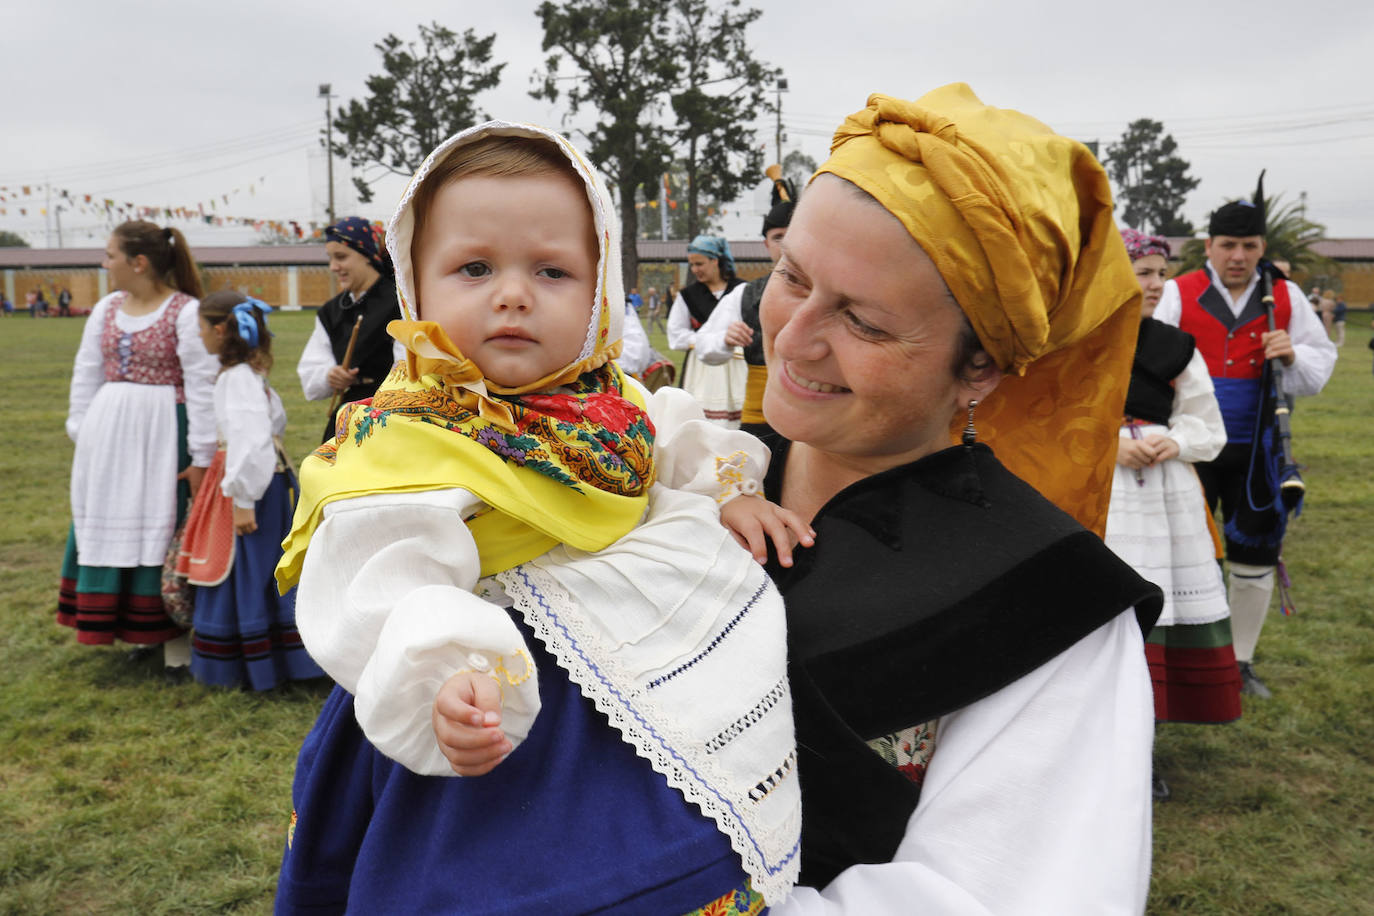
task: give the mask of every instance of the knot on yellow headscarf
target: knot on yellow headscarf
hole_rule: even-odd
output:
[[[1036,359],[1085,337],[1139,291],[1113,222],[1110,189],[1106,174],[1083,144],[1056,134],[1039,121],[1018,112],[984,105],[966,84],[952,84],[912,102],[873,94],[866,109],[848,117],[834,135],[831,158],[819,169],[855,183],[898,217],[930,256],[998,366],[1017,375]]]
[[[951,84],[910,102],[875,93],[865,109],[847,118],[834,135],[831,156],[820,168],[860,187],[900,221],[933,262],[989,354],[1009,376],[977,407],[977,431],[1009,468],[1089,528],[1103,531],[1119,425],[1138,326],[1140,290],[1113,218],[1110,188],[1105,172],[1083,143],[1057,135],[1042,122],[1018,112],[986,106],[966,84]]]
[[[441,384],[445,392],[461,406],[508,433],[513,433],[517,429],[510,405],[491,397],[482,372],[474,362],[462,355],[441,327],[436,322],[395,320],[388,324],[388,333],[406,348],[407,376],[414,382],[431,375]]]
[[[508,433],[515,433],[518,429],[511,403],[491,395],[516,395],[543,391],[572,382],[586,372],[599,368],[618,356],[622,348],[622,341],[600,348],[590,356],[558,370],[553,374],[516,388],[506,388],[488,383],[479,367],[461,353],[438,323],[427,321],[397,320],[388,324],[388,334],[403,344],[407,352],[407,374],[410,380],[417,381],[428,376],[438,381],[448,395],[461,406]]]

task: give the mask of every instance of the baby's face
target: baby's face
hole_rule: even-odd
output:
[[[465,177],[449,184],[435,195],[416,249],[415,268],[419,317],[438,323],[466,357],[472,360],[493,383],[509,389],[529,384],[573,362],[586,339],[595,292],[598,255],[591,211],[585,191],[568,176],[552,173],[543,175]]]

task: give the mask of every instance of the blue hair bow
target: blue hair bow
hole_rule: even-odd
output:
[[[245,301],[236,305],[232,308],[231,313],[235,320],[239,335],[250,347],[258,347],[259,341],[258,324],[253,313],[255,309],[261,313],[264,329],[266,325],[266,314],[272,311],[272,307],[261,301],[252,297],[246,297]]]

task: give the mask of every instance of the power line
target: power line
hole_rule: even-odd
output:
[[[282,127],[185,148],[136,156],[120,160],[58,166],[33,173],[26,177],[2,177],[0,183],[7,186],[22,185],[41,185],[53,182],[71,183],[92,182],[109,177],[154,170],[181,163],[188,159],[210,159],[240,153],[289,140],[302,140],[318,131],[318,125],[313,121],[286,127]]]

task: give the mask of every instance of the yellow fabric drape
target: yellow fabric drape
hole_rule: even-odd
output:
[[[1008,375],[976,411],[977,431],[1011,470],[1097,534],[1104,531],[1119,424],[1138,330],[1140,291],[1114,220],[1108,177],[1087,148],[1021,113],[984,105],[966,84],[951,84],[910,102],[875,93],[864,110],[848,117],[834,135],[831,156],[819,169],[854,183],[896,216],[932,260],[991,356]],[[952,436],[964,425],[961,416],[951,423]]]
[[[561,542],[588,552],[600,551],[627,533],[639,522],[647,508],[647,490],[636,496],[617,495],[588,485],[576,490],[549,477],[516,465],[476,441],[433,423],[392,421],[383,434],[367,439],[365,448],[352,445],[361,427],[369,421],[369,410],[362,404],[348,417],[348,427],[332,463],[317,453],[305,458],[300,471],[301,495],[276,573],[278,586],[283,592],[298,581],[310,537],[322,519],[325,506],[337,500],[379,493],[399,493],[464,487],[493,508],[467,521],[480,550],[482,575],[492,574],[535,558]],[[437,389],[435,375],[411,381],[400,363],[379,392],[401,390],[420,394]],[[642,410],[645,406],[637,388],[625,385],[624,396]],[[613,367],[623,384],[623,373]]]
[[[748,370],[744,399],[741,414],[741,423],[762,424],[767,422],[762,410],[762,403],[767,380],[767,367],[762,365],[754,365],[750,364]]]

